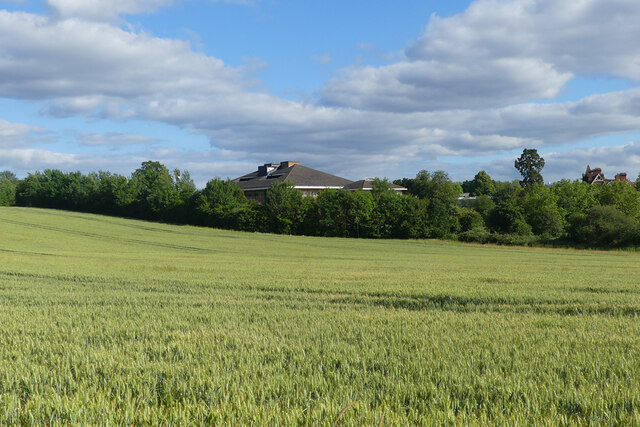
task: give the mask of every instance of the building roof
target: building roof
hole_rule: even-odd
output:
[[[633,181],[632,181],[627,178],[627,173],[623,172],[616,174],[614,179],[607,179],[603,173],[601,168],[597,168],[591,169],[589,164],[587,166],[586,172],[583,175],[582,180],[587,183],[592,184],[607,185],[618,181],[627,183],[631,185],[637,184]]]
[[[297,187],[324,188],[330,187],[341,188],[353,181],[301,165],[297,162],[282,162],[279,164],[266,164],[260,167],[255,171],[240,177],[233,180],[242,190],[255,190],[268,188],[276,182],[291,182]]]
[[[351,190],[363,190],[368,191],[372,190],[372,186],[373,178],[365,178],[360,180],[353,182],[344,186],[344,189]],[[399,191],[407,191],[407,188],[392,183],[391,185],[394,190]]]

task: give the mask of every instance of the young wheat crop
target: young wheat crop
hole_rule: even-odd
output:
[[[0,208],[0,424],[139,424],[332,425],[383,425],[502,424],[640,424],[640,264],[636,253],[485,247],[433,241],[374,241],[265,235],[166,225],[92,215],[26,208]]]

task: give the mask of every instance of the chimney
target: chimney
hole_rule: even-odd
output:
[[[618,181],[626,181],[627,179],[627,173],[625,172],[621,173],[619,173],[615,176],[615,180]]]
[[[280,169],[286,168],[290,167],[294,165],[299,165],[299,162],[297,161],[284,161],[280,163],[279,168]]]
[[[258,167],[258,172],[257,176],[266,176],[271,172],[277,168],[278,164],[268,163]]]

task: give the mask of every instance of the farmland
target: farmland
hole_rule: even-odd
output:
[[[21,208],[0,208],[0,423],[95,423],[331,425],[346,406],[338,425],[467,424],[639,424],[640,415],[640,255],[632,252],[600,252],[479,246],[437,241],[382,241],[259,234],[160,224],[69,212]]]

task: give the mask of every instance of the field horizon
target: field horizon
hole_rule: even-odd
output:
[[[172,225],[82,213],[30,208],[0,208],[0,359],[0,424],[151,424],[328,425],[338,421],[338,425],[549,424],[636,424],[640,422],[640,324],[640,263],[635,252],[489,246],[432,240],[370,240],[261,234]]]

